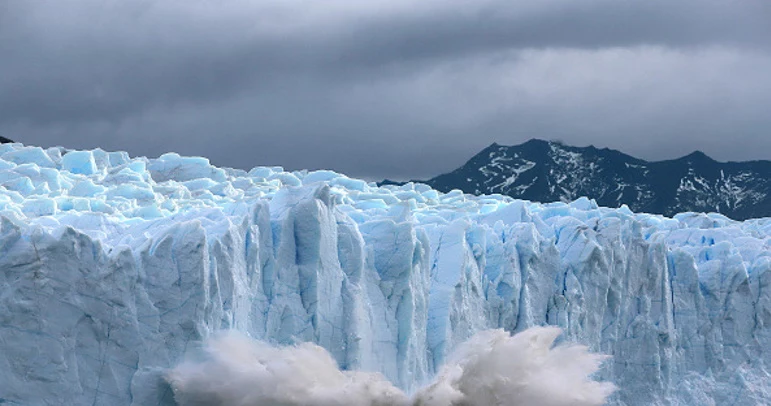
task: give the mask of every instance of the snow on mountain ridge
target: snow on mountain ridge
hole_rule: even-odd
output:
[[[604,206],[615,207],[625,204],[636,211],[673,215],[682,211],[719,212],[736,219],[744,219],[771,216],[771,165],[770,161],[734,162],[718,162],[698,151],[681,158],[667,161],[647,162],[613,150],[590,147],[575,147],[556,142],[532,140],[515,146],[490,145],[457,169],[424,182],[441,191],[457,189],[476,194],[498,193],[521,199],[544,202],[557,201],[571,201],[581,196],[589,196]]]
[[[0,340],[5,344],[0,359],[0,395],[9,404],[174,404],[171,390],[161,377],[199,342],[218,330],[233,328],[276,344],[310,340],[324,347],[342,368],[380,372],[403,389],[414,389],[437,373],[451,351],[479,330],[501,327],[511,332],[549,323],[564,328],[565,338],[614,357],[598,376],[620,386],[613,404],[764,404],[770,400],[767,367],[771,361],[771,223],[767,218],[737,223],[719,215],[682,214],[669,218],[600,207],[585,197],[569,203],[537,204],[496,195],[474,197],[457,191],[444,194],[420,184],[381,187],[331,172],[287,172],[279,168],[254,168],[250,172],[212,167],[206,159],[167,154],[157,159],[133,158],[122,152],[49,150],[7,143],[0,146]]]

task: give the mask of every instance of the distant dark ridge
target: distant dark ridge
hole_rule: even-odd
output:
[[[618,207],[625,203],[632,211],[662,214],[669,216],[682,212],[717,212],[738,220],[771,216],[771,161],[717,162],[699,150],[678,159],[652,162],[642,160],[615,150],[604,148],[568,146],[561,142],[533,139],[519,145],[505,146],[494,143],[481,151],[458,169],[425,181],[419,181],[445,193],[455,188],[473,194],[503,194],[516,198],[540,202],[569,201],[585,196],[596,200],[600,206]],[[387,180],[380,183],[399,185],[405,183]]]
[[[13,143],[14,141],[10,139],[6,138],[2,136],[0,136],[0,144],[5,143]]]

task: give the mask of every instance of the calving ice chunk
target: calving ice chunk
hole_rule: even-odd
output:
[[[447,406],[456,405],[479,406],[583,406],[602,405],[614,388],[612,384],[596,382],[589,379],[604,357],[587,353],[586,347],[563,345],[551,348],[561,330],[553,327],[534,327],[512,337],[502,330],[488,330],[479,333],[455,350],[450,360],[441,370],[434,381],[410,397],[394,386],[378,373],[340,370],[327,351],[311,342],[280,348],[230,332],[213,337],[197,360],[184,362],[169,372],[166,379],[172,386],[175,400],[182,406],[240,405],[331,406]]]
[[[0,152],[0,396],[8,404],[175,405],[175,389],[188,380],[172,379],[171,371],[210,338],[231,329],[275,346],[307,342],[324,349],[330,362],[345,371],[374,371],[385,377],[378,388],[420,395],[430,383],[467,393],[453,369],[458,349],[477,333],[495,328],[514,333],[549,324],[564,330],[558,341],[586,344],[592,352],[612,356],[593,377],[618,386],[608,404],[626,405],[767,404],[771,387],[767,369],[771,359],[771,221],[764,219],[736,222],[721,216],[687,213],[668,218],[600,207],[584,197],[571,203],[537,204],[496,195],[475,197],[457,192],[442,194],[422,184],[381,187],[329,171],[289,172],[277,167],[245,171],[211,166],[206,159],[167,154],[157,159],[131,158],[126,153],[48,149],[3,143]],[[505,352],[490,359],[528,361]],[[488,334],[481,342],[491,343],[497,336]]]

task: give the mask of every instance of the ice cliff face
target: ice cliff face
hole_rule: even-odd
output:
[[[256,168],[248,172],[213,167],[204,159],[167,154],[157,159],[130,158],[127,154],[28,147],[4,143],[0,153],[0,403],[31,405],[89,404],[98,405],[174,405],[173,395],[161,376],[204,338],[221,329],[235,329],[275,343],[312,341],[326,348],[342,368],[380,372],[403,389],[414,389],[437,373],[450,351],[479,330],[500,327],[512,332],[547,323],[564,328],[566,338],[612,356],[600,375],[620,387],[612,402],[621,405],[680,404],[766,404],[771,400],[768,370],[771,352],[771,219],[734,222],[719,215],[683,214],[668,218],[600,207],[584,197],[571,203],[536,204],[496,195],[476,197],[455,192],[443,194],[419,184],[380,187],[328,171],[287,172],[279,168]]]

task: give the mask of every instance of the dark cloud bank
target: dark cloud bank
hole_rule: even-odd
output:
[[[607,146],[649,159],[669,158],[700,149],[720,160],[771,159],[771,1],[757,0],[734,2],[703,0],[629,2],[605,0],[583,1],[383,1],[353,2],[164,0],[90,1],[7,0],[0,3],[0,134],[30,144],[127,150],[133,154],[155,156],[166,151],[210,157],[215,164],[246,168],[258,165],[282,165],[290,169],[329,168],[370,179],[427,177],[455,167],[489,143],[515,144],[530,138],[560,139],[570,144]]]

